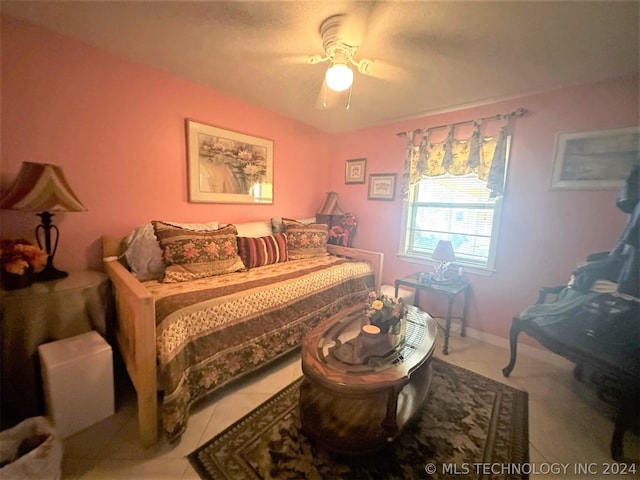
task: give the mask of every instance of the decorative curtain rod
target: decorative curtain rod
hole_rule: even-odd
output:
[[[468,124],[476,122],[476,120],[470,120],[466,121],[463,121],[450,124],[446,124],[428,128],[424,130],[422,129],[416,129],[411,132],[410,131],[404,132],[399,132],[395,135],[400,136],[406,136],[410,133],[414,133],[414,134],[447,127],[453,127],[461,125]],[[506,115],[498,114],[493,116],[480,118],[479,122],[499,119],[503,117],[521,117],[527,114],[529,112],[522,107],[521,107]]]

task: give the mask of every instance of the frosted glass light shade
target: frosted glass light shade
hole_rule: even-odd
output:
[[[346,64],[340,63],[334,63],[326,72],[325,79],[328,88],[335,91],[340,92],[348,89],[352,85],[353,79],[353,72]]]

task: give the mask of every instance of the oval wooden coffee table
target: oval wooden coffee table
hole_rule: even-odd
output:
[[[310,438],[331,450],[341,453],[357,454],[375,451],[396,438],[404,427],[415,415],[425,399],[431,382],[431,360],[437,334],[437,325],[430,315],[410,305],[406,321],[405,340],[393,348],[372,348],[363,344],[360,329],[367,319],[363,314],[363,306],[356,306],[339,313],[310,332],[302,343],[302,367],[304,378],[300,390],[300,416],[303,430]]]

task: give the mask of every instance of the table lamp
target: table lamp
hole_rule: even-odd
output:
[[[342,206],[337,192],[330,191],[332,192],[327,192],[327,196],[322,206],[316,215],[316,221],[319,223],[326,223],[330,229],[335,225],[339,225],[341,221],[334,221],[334,217],[343,217],[346,213]]]
[[[435,282],[445,282],[450,281],[444,276],[451,262],[454,262],[456,258],[454,252],[451,241],[446,240],[439,240],[431,257],[432,259],[440,262],[435,268],[435,275],[431,280]]]
[[[54,212],[78,212],[86,210],[69,185],[60,166],[31,162],[23,162],[17,178],[0,201],[0,208],[28,212],[41,212],[36,214],[41,218],[41,223],[35,228],[35,234],[39,247],[47,253],[48,257],[46,267],[34,277],[37,282],[67,277],[69,273],[56,269],[53,265],[53,259],[57,249],[59,237],[59,229],[51,222]],[[51,232],[55,232],[55,241],[52,243]]]

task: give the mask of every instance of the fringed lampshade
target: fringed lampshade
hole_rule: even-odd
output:
[[[48,258],[46,268],[36,275],[36,280],[41,281],[66,277],[68,273],[56,269],[53,265],[53,258],[57,249],[59,237],[59,230],[51,221],[54,212],[76,212],[87,211],[68,183],[60,166],[31,162],[23,162],[22,166],[15,181],[0,201],[0,208],[28,212],[36,212],[41,219],[41,224],[36,227],[35,234],[39,247],[47,252]],[[55,240],[52,244],[51,231],[55,231]]]
[[[346,212],[342,206],[337,192],[330,191],[332,192],[327,192],[327,196],[322,206],[316,215],[316,221],[320,223],[326,223],[330,228],[340,223],[340,219],[344,216]],[[336,217],[340,218],[336,222]]]

